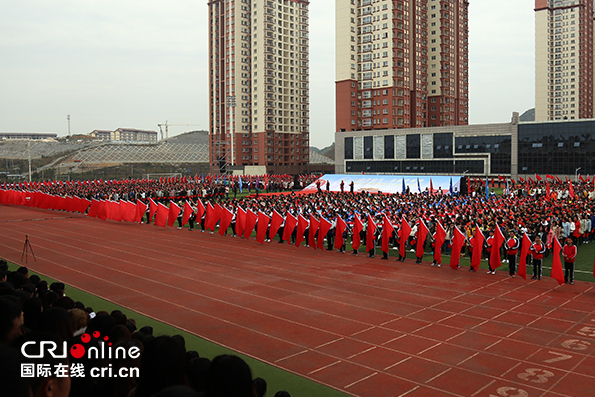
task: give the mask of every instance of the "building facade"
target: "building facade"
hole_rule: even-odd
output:
[[[158,135],[157,131],[125,128],[119,128],[113,131],[105,130],[94,130],[88,135],[102,141],[114,141],[137,142],[151,142],[156,143],[158,139]]]
[[[539,121],[584,119],[593,117],[593,67],[593,0],[535,0],[535,7],[536,50],[535,57],[535,105],[535,119]]]
[[[468,0],[336,0],[336,131],[344,131],[460,125],[468,125]]]
[[[520,122],[518,113],[514,113],[510,123],[441,127],[362,131],[336,132],[335,138],[336,150],[335,173],[401,174],[410,175],[435,174],[463,174],[473,176],[490,176],[507,175],[513,178],[547,174],[560,176],[595,175],[595,119],[570,121]]]
[[[0,133],[0,140],[37,140],[52,139],[57,138],[57,133],[31,133],[9,132]]]
[[[223,171],[229,166],[263,165],[273,172],[299,172],[306,167],[309,161],[309,27],[308,0],[210,0],[209,5],[209,69],[210,137],[209,141],[210,163],[213,171]]]

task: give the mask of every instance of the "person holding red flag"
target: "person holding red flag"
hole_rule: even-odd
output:
[[[513,229],[509,229],[509,237],[506,242],[505,247],[508,258],[509,266],[509,277],[515,277],[516,271],[516,258],[518,251],[520,247],[520,240],[516,237]]]
[[[355,214],[354,218],[354,222],[352,238],[352,243],[353,255],[358,255],[358,250],[360,246],[363,232],[364,230],[364,225],[357,214]]]
[[[433,255],[433,261],[432,266],[441,267],[441,248],[444,242],[446,235],[446,233],[440,222],[438,220],[435,230],[434,234],[432,235]]]
[[[367,219],[366,232],[366,250],[368,253],[368,257],[372,258],[375,257],[375,243],[377,227],[371,215],[369,214]]]
[[[477,272],[480,266],[483,248],[485,244],[485,238],[479,226],[476,223],[475,228],[475,233],[473,239],[472,237],[473,243],[473,247],[471,257],[471,268],[473,268],[473,271]]]
[[[406,258],[406,244],[408,240],[411,233],[411,228],[405,217],[402,217],[401,226],[398,232],[399,240],[399,258],[396,260],[399,261],[404,262]]]
[[[346,245],[347,229],[347,225],[340,216],[337,216],[336,222],[335,235],[336,235],[335,240],[335,246],[338,250],[338,252],[345,253]]]
[[[382,239],[381,248],[383,255],[382,260],[388,260],[389,245],[389,241],[394,233],[394,227],[385,214],[383,218],[382,233]]]
[[[563,253],[564,261],[565,272],[564,279],[566,283],[574,284],[574,264],[577,253],[577,248],[574,244],[572,238],[568,237],[566,240],[566,243],[563,249]]]
[[[494,232],[495,231],[491,230],[489,232],[489,236],[487,237],[485,241],[485,245],[488,256],[488,274],[496,274],[495,270],[496,269],[492,267],[492,250],[496,248],[494,248],[495,240]]]
[[[537,234],[535,238],[535,242],[531,246],[530,250],[532,254],[533,260],[533,273],[532,280],[541,280],[542,274],[542,262],[543,256],[546,251],[546,246],[541,240],[540,236]]]
[[[418,224],[418,229],[416,235],[416,264],[422,264],[422,259],[424,252],[424,247],[426,240],[429,231],[424,221],[420,217]]]

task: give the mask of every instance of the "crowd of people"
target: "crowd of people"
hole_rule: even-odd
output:
[[[477,260],[496,258],[491,254],[493,245],[497,247],[499,263],[488,260],[488,269],[491,274],[503,263],[508,264],[510,277],[518,273],[518,265],[533,266],[533,277],[538,280],[542,278],[541,261],[552,253],[554,239],[564,244],[570,240],[577,247],[590,242],[595,232],[595,193],[592,181],[582,179],[574,183],[549,176],[545,180],[511,182],[502,196],[488,191],[484,182],[470,179],[470,194],[452,194],[441,189],[419,193],[378,194],[354,191],[353,181],[342,181],[341,186],[350,186],[336,193],[318,183],[317,193],[308,194],[290,193],[294,178],[288,174],[256,177],[219,177],[173,178],[145,181],[122,181],[83,183],[56,183],[39,186],[19,186],[18,189],[38,190],[57,195],[78,195],[93,199],[96,203],[106,195],[114,201],[136,198],[146,216],[141,219],[147,224],[156,223],[159,202],[177,203],[178,210],[175,214],[180,230],[187,222],[191,231],[197,223],[201,229],[235,236],[248,237],[255,231],[261,242],[271,242],[277,235],[279,242],[322,246],[325,240],[328,250],[346,251],[348,241],[356,256],[363,245],[369,257],[374,257],[379,246],[383,259],[389,258],[389,247],[398,248],[400,262],[408,256],[420,263],[425,251],[433,252],[433,265],[442,266],[442,254],[451,255],[455,236],[463,234],[463,242],[455,246],[457,258],[460,252],[472,255],[476,245],[475,264],[470,270],[478,271]],[[258,194],[238,199],[225,194],[208,194],[223,187],[235,189],[241,185],[250,189],[287,190],[284,194]],[[573,283],[574,261],[565,260],[566,271],[564,282]],[[316,174],[298,177],[302,186],[318,182]],[[91,203],[89,216],[98,216]],[[524,246],[530,250],[520,258]]]
[[[262,397],[267,395],[267,382],[261,378],[253,379],[250,367],[242,358],[234,355],[219,355],[212,360],[200,356],[199,352],[187,349],[184,337],[180,335],[154,335],[152,327],[142,326],[119,310],[108,312],[94,309],[67,296],[65,284],[58,282],[49,284],[36,275],[30,275],[27,267],[20,267],[15,271],[9,271],[6,261],[0,260],[0,395],[15,397],[45,396],[62,397],[103,397],[107,396],[122,397],[200,397]],[[114,355],[90,354],[94,347],[97,352],[112,348]],[[287,391],[277,391],[274,397],[291,397]],[[55,346],[56,350],[42,348],[41,342]],[[77,349],[86,349],[87,355],[76,354]]]
[[[167,202],[173,199],[188,198],[217,199],[235,197],[241,192],[258,193],[284,192],[303,188],[315,181],[320,175],[309,174],[300,175],[295,178],[291,175],[236,176],[220,176],[204,175],[192,177],[162,177],[158,179],[142,179],[77,181],[27,182],[5,184],[1,187],[6,190],[10,189],[32,191],[38,191],[49,194],[63,196],[74,196],[91,200],[146,200],[151,198],[156,201]]]

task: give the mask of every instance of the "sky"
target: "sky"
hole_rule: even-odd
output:
[[[84,0],[0,0],[0,132],[53,132],[63,137],[68,131],[67,115],[71,116],[71,134],[87,134],[96,129],[113,130],[120,127],[159,130],[157,124],[164,123],[191,125],[169,127],[170,136],[191,130],[208,129],[208,0],[146,0],[142,1]],[[509,122],[513,111],[523,112],[534,107],[534,13],[532,0],[470,0],[469,10],[470,62],[470,124]],[[333,143],[335,129],[334,0],[311,0],[310,8],[310,145],[322,148]]]

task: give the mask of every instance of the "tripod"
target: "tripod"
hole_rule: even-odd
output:
[[[26,236],[21,259],[21,263],[23,260],[23,256],[25,259],[25,263],[29,262],[28,261],[28,256],[29,250],[30,250],[33,257],[35,261],[37,261],[36,260],[32,247],[30,243],[27,234]]]

